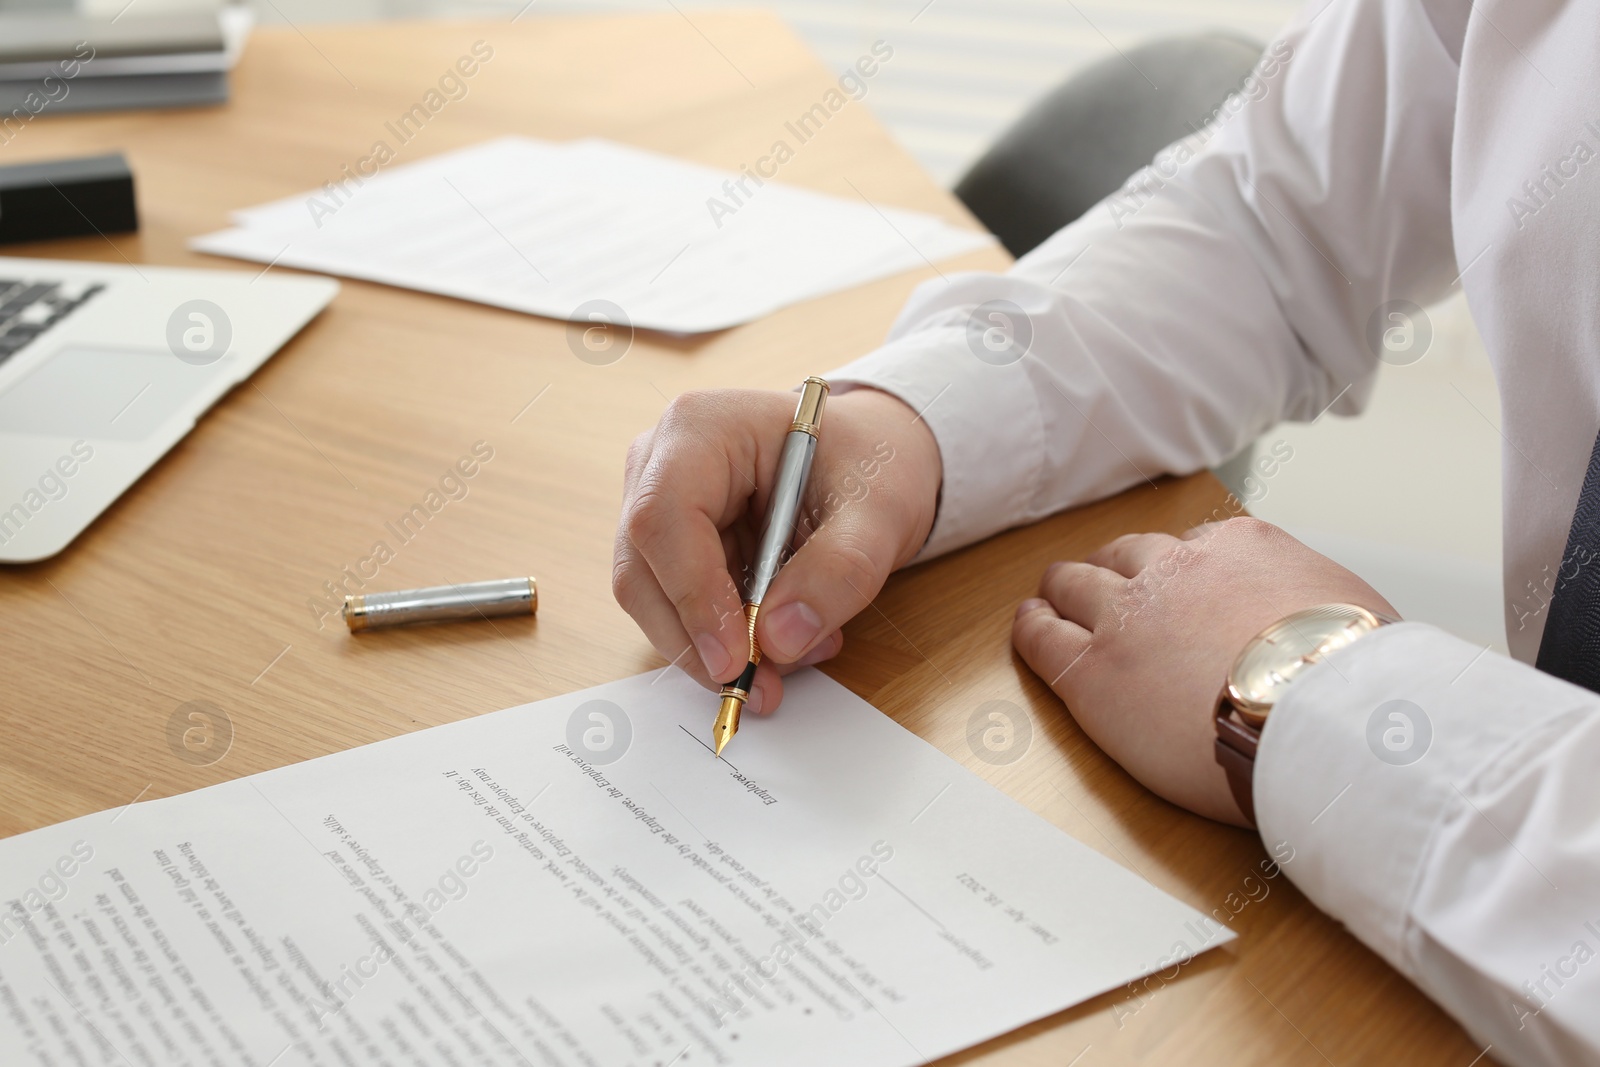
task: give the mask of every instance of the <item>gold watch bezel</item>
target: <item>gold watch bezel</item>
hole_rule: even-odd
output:
[[[1313,619],[1322,620],[1334,615],[1343,619],[1342,633],[1332,635],[1316,644],[1311,652],[1300,657],[1308,665],[1318,662],[1332,651],[1344,647],[1393,620],[1358,605],[1343,603],[1329,603],[1298,610],[1276,621],[1264,628],[1241,649],[1229,670],[1226,685],[1228,701],[1243,720],[1257,729],[1265,723],[1277,700],[1261,701],[1247,695],[1240,687],[1238,676],[1246,661],[1262,643],[1273,643],[1273,638],[1299,624]]]

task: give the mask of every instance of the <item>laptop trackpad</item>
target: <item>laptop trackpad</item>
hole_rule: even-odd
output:
[[[192,398],[214,380],[226,360],[204,366],[185,363],[170,352],[87,345],[66,345],[0,397],[0,432],[96,439],[142,440],[192,402]]]

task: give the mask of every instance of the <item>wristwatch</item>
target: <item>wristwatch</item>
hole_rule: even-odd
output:
[[[1273,623],[1247,643],[1232,665],[1214,711],[1217,736],[1214,747],[1216,760],[1225,770],[1233,796],[1250,823],[1255,824],[1252,782],[1258,739],[1272,709],[1293,681],[1313,664],[1384,625],[1400,621],[1355,605],[1336,603],[1304,609]]]

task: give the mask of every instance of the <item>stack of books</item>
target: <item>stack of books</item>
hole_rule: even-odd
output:
[[[0,145],[9,141],[40,115],[83,111],[200,106],[224,102],[228,95],[228,78],[253,24],[249,9],[231,5],[218,11],[140,15],[126,9],[114,19],[55,12],[0,12]]]

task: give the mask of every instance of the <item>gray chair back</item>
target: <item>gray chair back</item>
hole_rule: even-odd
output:
[[[1221,32],[1155,41],[1099,61],[1076,74],[1031,107],[956,184],[955,193],[1014,256],[1023,255],[1117,189],[1160,150],[1203,125],[1229,94],[1238,88],[1261,56],[1261,44]]]

